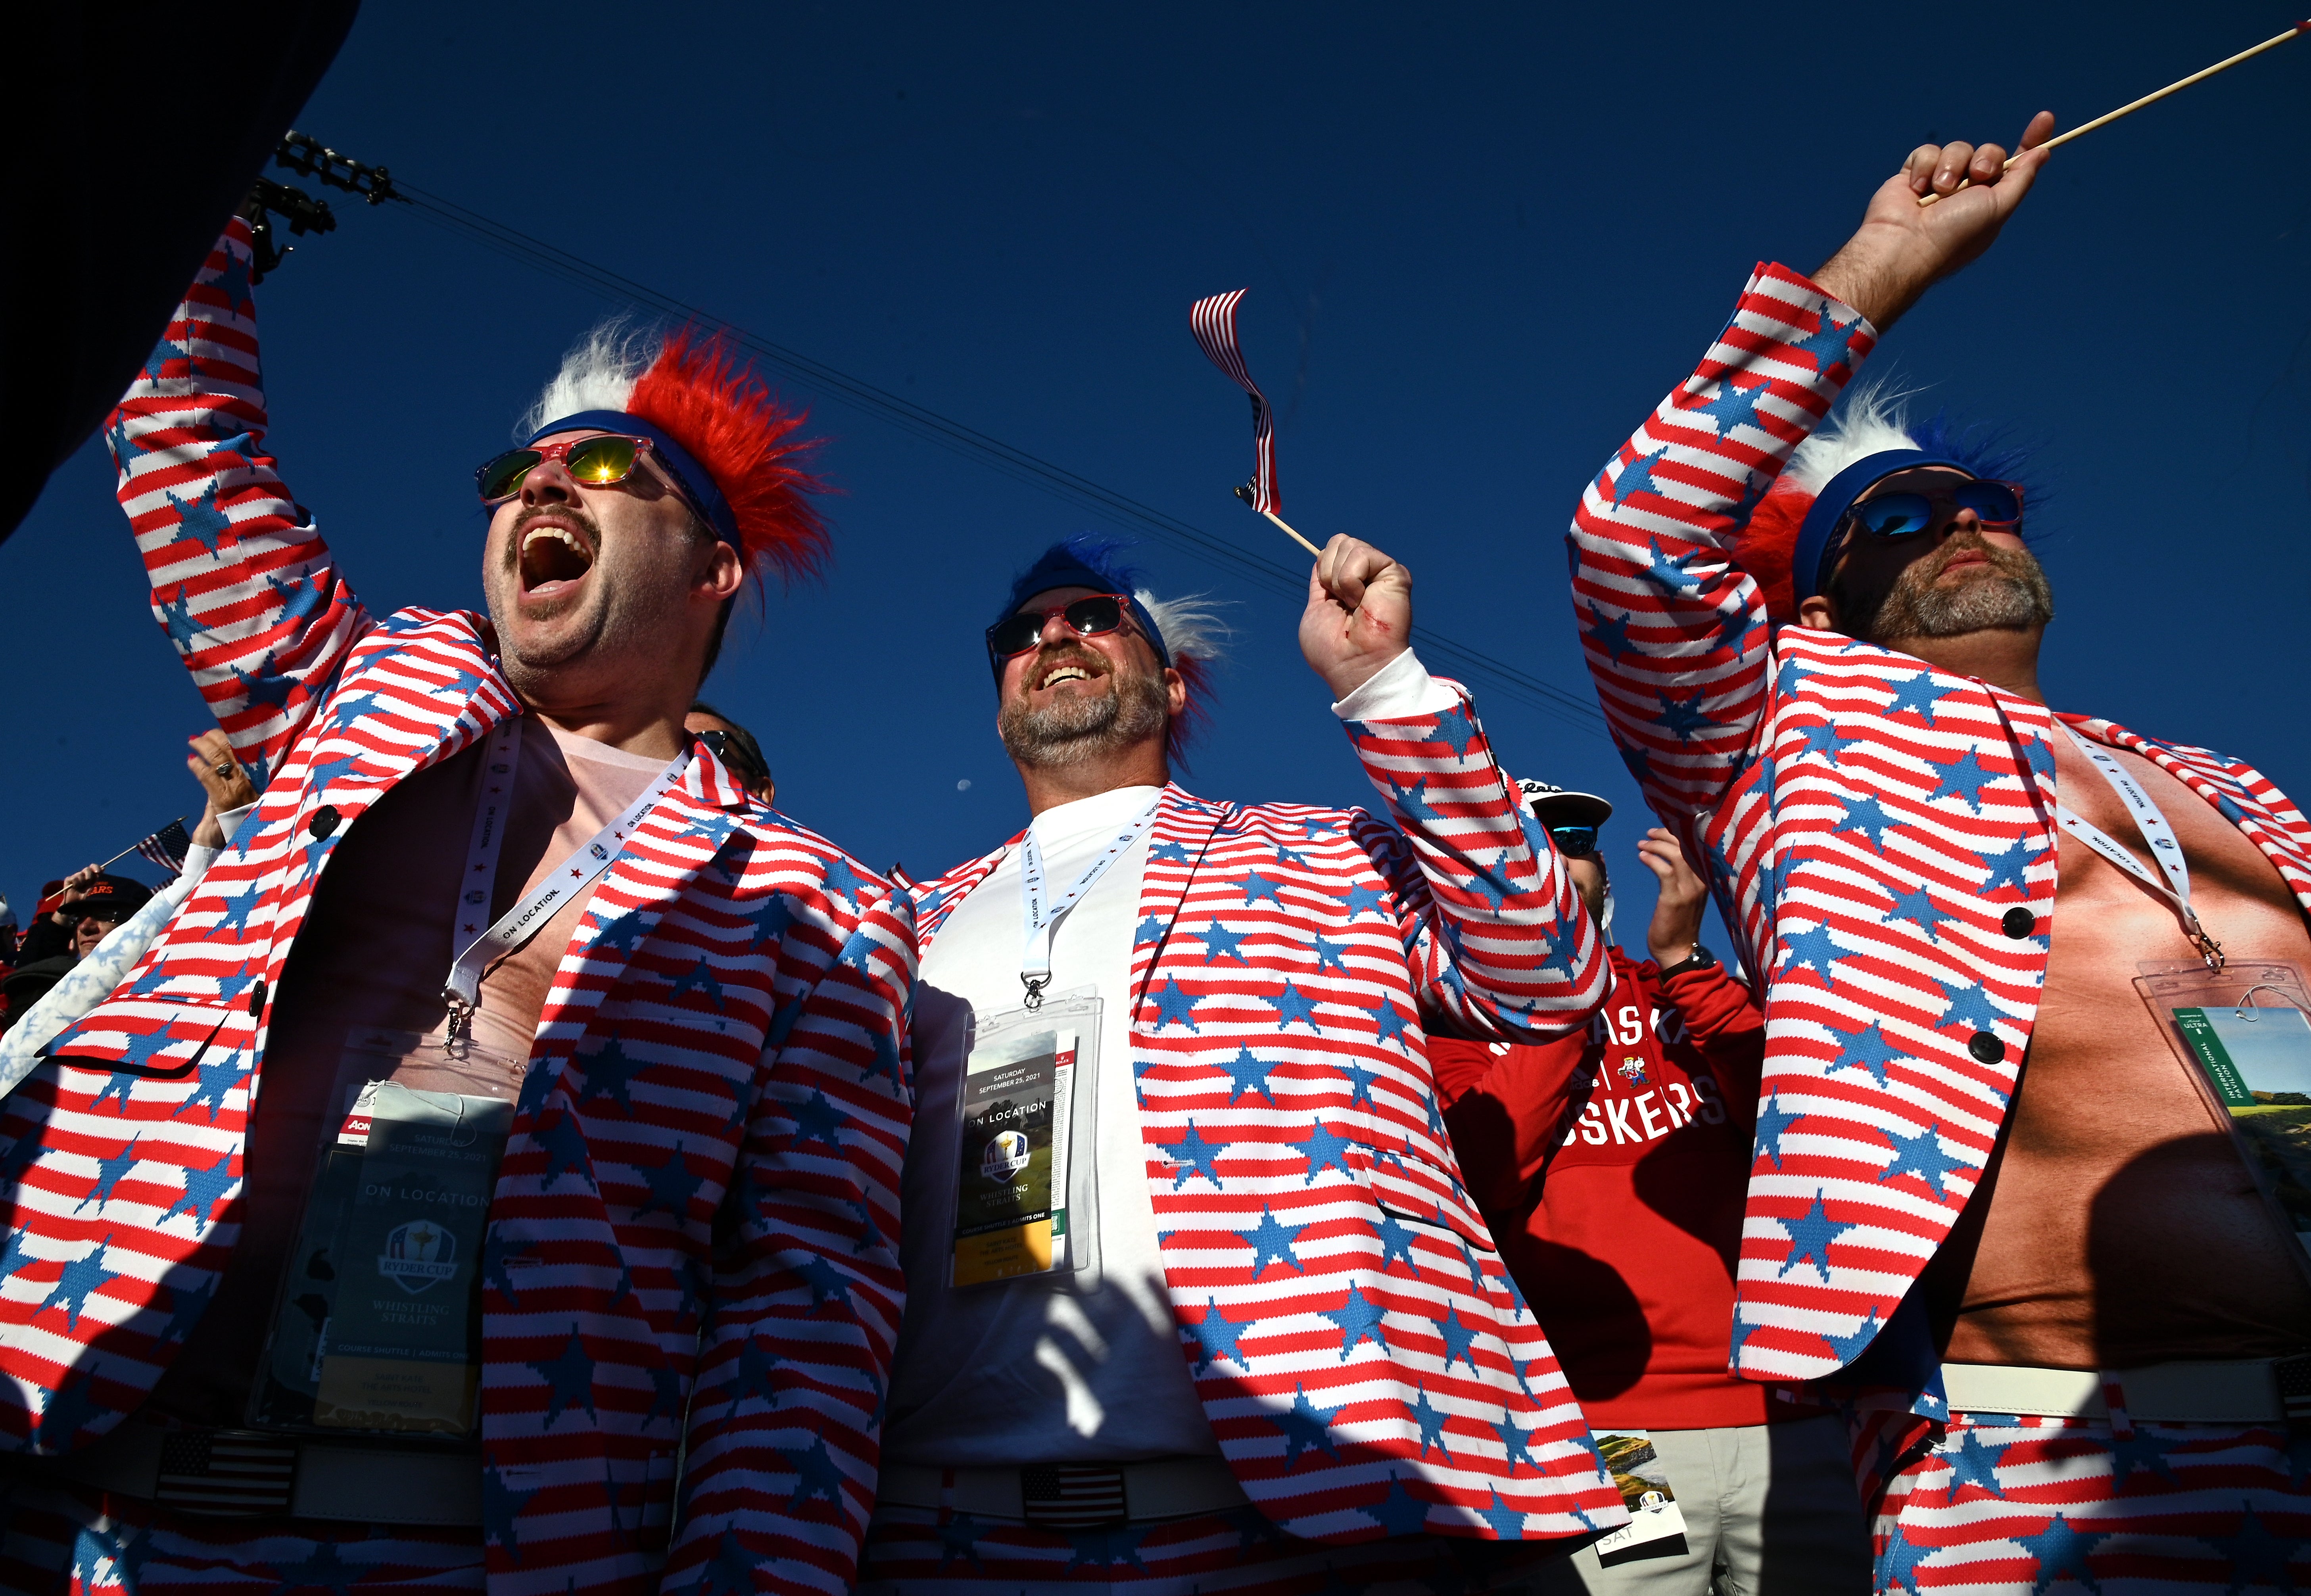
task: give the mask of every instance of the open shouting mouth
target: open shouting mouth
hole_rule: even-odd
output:
[[[524,597],[545,599],[573,595],[590,571],[597,555],[590,529],[562,510],[547,510],[515,528],[514,536],[519,541],[517,558],[521,588]]]

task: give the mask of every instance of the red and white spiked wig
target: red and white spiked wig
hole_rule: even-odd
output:
[[[827,528],[810,496],[826,491],[824,483],[802,466],[818,440],[795,438],[807,415],[783,407],[724,335],[685,327],[667,336],[618,318],[597,326],[575,346],[516,431],[526,445],[554,433],[575,431],[624,432],[649,438],[709,529],[736,548],[747,572],[758,580],[774,571],[783,582],[818,572],[831,551]]]

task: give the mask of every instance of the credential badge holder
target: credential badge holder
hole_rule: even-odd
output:
[[[2227,1126],[2273,1218],[2299,1243],[2292,1255],[2307,1279],[2311,1278],[2311,986],[2300,967],[2288,961],[2234,961],[2214,972],[2201,960],[2141,964],[2134,985],[2216,1119]]]
[[[1092,987],[1044,995],[1038,1007],[975,1016],[957,1100],[957,1168],[948,1219],[951,1286],[958,1289],[1036,1279],[1085,1295],[1101,1288],[1096,1140],[1100,1026],[1104,1005]]]
[[[467,1441],[475,1433],[480,1369],[479,1275],[488,1213],[523,1063],[469,1042],[371,1029],[353,1033],[343,1056],[296,1245],[284,1268],[246,1420],[255,1427],[326,1435],[388,1434]]]

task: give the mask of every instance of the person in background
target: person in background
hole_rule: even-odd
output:
[[[776,783],[761,747],[752,733],[702,699],[693,702],[685,721],[685,728],[695,736],[729,767],[752,796],[767,807],[775,807]]]
[[[10,1014],[0,1043],[0,1096],[12,1090],[37,1063],[39,1049],[116,988],[231,839],[257,796],[245,769],[238,763],[222,729],[212,728],[192,737],[186,764],[203,790],[205,802],[179,875],[87,948],[41,993],[29,994],[22,1012]]]
[[[1683,1518],[1684,1534],[1583,1548],[1538,1573],[1542,1592],[1618,1596],[1844,1595],[1867,1589],[1871,1554],[1841,1422],[1819,1409],[1783,1400],[1728,1372],[1733,1286],[1763,1044],[1763,1021],[1749,995],[1699,939],[1707,893],[1668,830],[1654,826],[1635,847],[1661,885],[1642,963],[1608,944],[1614,981],[1584,1032],[1540,1046],[1439,1038],[1431,1044],[1446,1122],[1478,1201],[1610,1461],[1650,1443]],[[1611,893],[1598,830],[1612,811],[1605,798],[1522,781],[1527,807],[1565,859],[1591,912],[1609,936]]]

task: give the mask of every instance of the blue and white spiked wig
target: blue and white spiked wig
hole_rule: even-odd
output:
[[[1774,621],[1794,620],[1798,605],[1825,588],[1843,545],[1836,534],[1846,512],[1868,488],[1884,476],[1919,466],[1946,465],[1979,478],[2020,482],[2027,508],[2043,509],[2046,494],[2028,475],[2035,451],[1997,427],[1958,423],[1943,409],[1923,420],[1912,420],[1907,403],[1913,393],[1880,381],[1855,386],[1832,416],[1795,451],[1735,540],[1734,557],[1758,583]]]
[[[1143,585],[1142,574],[1123,556],[1135,545],[1129,540],[1085,531],[1054,545],[1016,577],[993,622],[1000,622],[1037,593],[1074,586],[1127,596],[1131,616],[1164,667],[1179,671],[1188,692],[1183,711],[1173,718],[1167,734],[1167,755],[1173,763],[1185,766],[1185,749],[1208,720],[1212,691],[1208,665],[1218,658],[1230,630],[1217,615],[1216,603],[1199,593],[1163,600]],[[999,689],[1003,665],[990,660]]]

